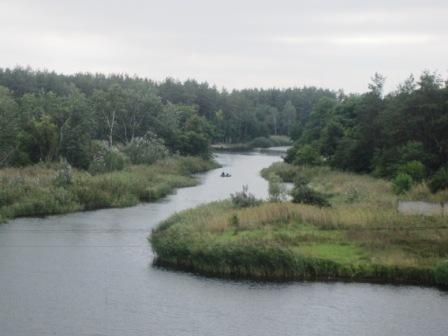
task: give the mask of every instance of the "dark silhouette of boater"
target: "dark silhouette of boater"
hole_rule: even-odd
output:
[[[221,175],[221,177],[230,177],[232,176],[228,173],[222,172]]]

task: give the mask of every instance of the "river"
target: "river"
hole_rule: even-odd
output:
[[[13,220],[0,226],[0,336],[81,335],[131,336],[136,335],[193,335],[197,336],[228,335],[284,336],[289,335],[365,335],[447,336],[448,332],[448,293],[433,288],[345,283],[264,283],[212,279],[152,267],[152,250],[146,238],[153,227],[173,213],[202,203],[225,198],[246,184],[257,197],[267,197],[267,184],[258,174],[261,168],[281,159],[275,152],[232,154],[219,153],[216,158],[224,167],[198,176],[201,182],[198,186],[182,189],[160,202],[121,209],[110,209],[41,218],[26,218]],[[232,174],[231,178],[218,177],[223,170]]]

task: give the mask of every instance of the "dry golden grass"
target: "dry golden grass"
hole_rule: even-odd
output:
[[[448,202],[448,190],[442,190],[434,194],[430,191],[426,183],[422,182],[412,187],[411,190],[402,198],[409,200],[423,201],[436,202]]]

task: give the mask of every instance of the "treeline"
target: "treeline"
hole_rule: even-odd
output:
[[[271,135],[283,135],[294,136],[300,129],[299,125],[307,120],[309,114],[321,98],[336,99],[335,93],[328,90],[307,87],[282,90],[278,89],[259,90],[255,89],[228,92],[209,85],[191,80],[181,82],[170,79],[160,82],[124,75],[109,75],[81,73],[73,75],[66,75],[17,67],[13,69],[0,69],[0,166],[15,165],[25,165],[42,161],[54,161],[62,157],[78,168],[88,168],[96,157],[107,154],[97,141],[103,141],[109,149],[117,147],[131,153],[143,147],[146,153],[156,147],[158,153],[170,152],[182,154],[208,156],[210,142],[237,143]]]
[[[289,151],[286,161],[299,164],[327,164],[340,169],[372,174],[383,177],[394,178],[400,175],[402,180],[410,177],[415,181],[419,181],[438,172],[446,175],[448,183],[448,172],[445,168],[448,162],[448,85],[436,74],[424,72],[417,81],[411,76],[398,87],[396,91],[383,96],[384,77],[376,74],[369,86],[369,91],[359,95],[341,95],[337,97],[325,97],[314,107],[296,139],[295,146]]]

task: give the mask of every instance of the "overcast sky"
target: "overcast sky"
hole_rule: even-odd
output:
[[[18,65],[67,73],[82,72],[128,73],[160,80],[168,76],[180,79],[193,78],[210,82],[220,88],[277,87],[312,85],[358,92],[366,90],[369,79],[376,71],[387,77],[387,89],[392,89],[411,73],[418,75],[425,69],[438,71],[444,78],[448,78],[448,1],[377,0],[323,1],[208,0],[128,0],[124,1],[106,0],[37,0],[33,1],[13,0],[0,0],[0,67],[11,67]]]

